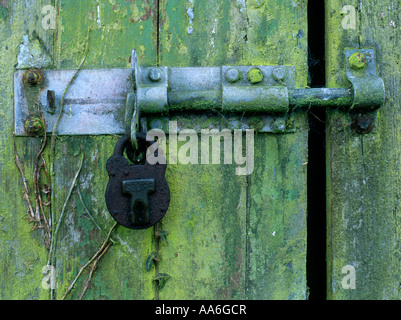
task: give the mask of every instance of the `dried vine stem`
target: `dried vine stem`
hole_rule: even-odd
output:
[[[84,154],[81,150],[81,158],[78,170],[77,171],[71,184],[69,192],[66,199],[64,203],[57,223],[56,228],[52,236],[51,244],[49,253],[48,262],[48,266],[54,259],[54,250],[56,242],[56,238],[58,234],[61,223],[64,216],[65,210],[65,209],[70,198],[73,190],[76,185],[77,180],[83,165],[84,158]]]
[[[81,300],[86,291],[92,276],[93,271],[96,269],[97,265],[100,260],[110,247],[112,244],[112,242],[109,242],[111,233],[115,229],[118,224],[117,221],[111,228],[108,233],[106,237],[106,238],[101,246],[88,262],[83,265],[79,271],[77,275],[71,284],[62,298],[62,300],[64,300],[74,287],[75,284],[84,270],[93,262],[95,261],[94,265],[93,265],[87,281],[85,284],[83,291],[80,296]]]
[[[154,227],[155,248],[156,256],[160,255],[159,254],[160,244],[160,237],[158,237],[159,227],[159,223],[156,223]],[[155,300],[159,300],[159,297],[158,284],[156,280],[154,283],[154,292],[155,296],[154,298]],[[156,278],[159,273],[159,266],[158,262],[160,262],[156,260],[154,261],[155,267],[155,276]]]
[[[38,113],[42,123],[44,134],[41,146],[37,154],[33,172],[33,180],[35,200],[35,204],[36,208],[35,213],[35,220],[41,226],[41,212],[43,217],[45,225],[46,231],[50,227],[48,223],[43,209],[40,191],[39,181],[40,179],[39,175],[40,171],[40,166],[41,168],[40,162],[43,158],[42,155],[47,143],[46,123],[45,122],[42,114],[38,104]]]
[[[51,157],[50,169],[51,185],[54,185],[54,178],[55,174],[54,170],[55,162],[55,143],[57,135],[56,133],[58,124],[64,112],[64,100],[68,89],[75,79],[78,73],[85,61],[87,57],[89,49],[89,45],[87,45],[84,54],[83,58],[81,62],[71,78],[67,84],[62,94],[60,101],[60,109],[52,130],[51,142],[50,149],[50,159]],[[48,264],[54,261],[54,256],[55,240],[60,224],[61,220],[60,218],[54,233],[52,227],[51,232],[51,239],[50,250],[48,260]],[[55,215],[54,208],[55,198],[54,192],[51,192],[51,202],[52,204],[50,213],[50,217],[51,221],[55,221]],[[87,44],[89,43],[89,38],[90,30],[89,28],[87,35]],[[51,299],[54,299],[54,291],[52,288],[51,293]],[[71,188],[72,189],[75,184],[75,180]],[[67,202],[69,197],[68,196],[66,200]],[[60,214],[61,219],[63,214]],[[64,208],[66,204],[65,202]]]
[[[45,242],[47,249],[48,247],[51,230],[50,219],[47,218],[43,207],[44,205],[42,201],[40,183],[40,171],[43,166],[47,172],[45,161],[43,157],[43,153],[47,143],[46,125],[43,117],[38,105],[37,105],[40,118],[44,131],[44,136],[39,150],[36,154],[33,171],[33,182],[35,205],[34,207],[30,198],[30,193],[27,180],[25,174],[23,162],[19,156],[17,150],[15,138],[15,134],[13,132],[13,141],[15,161],[17,167],[21,175],[23,183],[23,199],[27,200],[28,210],[28,218],[30,222],[34,222],[36,224],[31,228],[35,229],[38,228],[45,228]],[[44,223],[44,227],[42,224],[42,218]]]
[[[89,48],[88,44],[85,49],[84,56],[81,62],[71,78],[67,84],[62,94],[60,101],[60,109],[57,117],[55,122],[53,126],[51,141],[51,152],[54,157],[55,147],[55,140],[57,136],[56,132],[58,124],[64,112],[64,102],[65,96],[68,90],[68,89],[75,79],[77,75],[85,61],[87,57],[89,49]],[[88,30],[87,39],[87,43],[89,43],[89,37],[90,29]]]
[[[50,178],[48,173],[47,168],[46,162],[43,156],[41,154],[42,164],[41,168],[43,168],[46,178],[47,185],[42,186],[42,191],[47,197],[47,202],[43,203],[42,197],[40,196],[39,200],[40,207],[41,205],[41,210],[44,212],[43,206],[49,207],[49,214],[47,218],[45,214],[43,214],[43,218],[44,216],[46,230],[45,243],[47,249],[50,249],[51,240],[51,236],[52,232],[51,231],[52,227],[51,212],[51,204],[50,197],[51,193],[50,182]]]
[[[55,174],[54,170],[55,152],[55,142],[57,135],[56,133],[58,124],[63,114],[64,101],[65,95],[68,90],[69,87],[73,82],[86,59],[88,52],[88,45],[87,47],[84,56],[80,64],[72,77],[65,88],[61,97],[60,104],[60,109],[52,130],[51,143],[51,158],[50,171],[51,179],[54,180],[54,176]],[[54,209],[53,211],[54,206],[52,206],[51,215],[51,220],[54,221],[55,216]],[[51,195],[51,203],[54,203],[54,192],[52,192]],[[88,40],[89,38],[89,31],[88,33]],[[52,238],[54,238],[54,235],[52,235]]]
[[[99,262],[103,256],[105,254],[112,244],[112,242],[109,242],[105,249],[103,250],[95,260],[90,271],[88,278],[79,297],[79,301],[80,299],[81,301],[88,288],[91,280],[92,278],[93,273],[96,269]]]
[[[104,229],[100,227],[100,226],[92,215],[89,211],[89,210],[86,205],[84,201],[79,187],[77,187],[77,192],[82,205],[86,214],[87,214],[98,229],[99,230],[106,236],[107,236],[107,234]],[[110,237],[110,241],[114,244],[115,244],[115,240],[111,238]]]
[[[29,217],[28,217],[30,221],[34,221],[35,217],[35,215],[29,196],[29,190],[27,180],[25,176],[24,166],[23,163],[18,155],[16,146],[15,137],[15,133],[13,133],[13,140],[14,150],[15,162],[18,169],[21,175],[23,183],[24,188],[23,191],[23,199],[27,200]]]

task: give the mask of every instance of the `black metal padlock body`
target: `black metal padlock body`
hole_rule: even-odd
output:
[[[130,135],[125,135],[118,141],[114,151],[114,155],[108,159],[106,166],[109,176],[109,181],[106,190],[106,204],[109,211],[113,218],[120,224],[128,228],[135,229],[143,229],[148,228],[156,224],[165,214],[168,208],[170,201],[170,191],[165,176],[167,164],[150,164],[145,160],[145,164],[130,164],[123,154],[125,149],[130,145]],[[137,133],[138,142],[146,142],[149,146],[152,142],[146,141],[145,135]]]

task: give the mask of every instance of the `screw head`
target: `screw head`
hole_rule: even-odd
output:
[[[225,76],[227,81],[231,83],[237,82],[240,78],[240,73],[237,69],[233,68],[232,68],[227,71]]]
[[[31,136],[40,136],[44,134],[44,129],[45,131],[44,125],[42,121],[39,117],[35,116],[30,116],[25,120],[24,124],[24,128],[27,134]]]
[[[259,83],[263,81],[263,75],[262,71],[257,68],[252,68],[252,69],[248,71],[247,75],[247,79],[253,84],[255,84]]]
[[[151,68],[149,71],[148,76],[150,80],[156,82],[161,80],[162,75],[162,71],[158,68]]]
[[[285,76],[285,72],[284,69],[280,68],[275,68],[272,73],[272,75],[273,79],[277,81],[281,81],[283,80]]]
[[[352,69],[356,70],[360,70],[364,69],[367,65],[367,60],[364,54],[359,52],[356,52],[349,57],[349,64]]]
[[[361,134],[366,133],[368,133],[372,131],[374,127],[374,120],[372,116],[368,114],[362,114],[352,119],[351,128],[356,132]]]
[[[35,69],[30,69],[26,71],[23,76],[23,81],[33,86],[34,86],[42,82],[43,78],[43,73],[41,70]]]

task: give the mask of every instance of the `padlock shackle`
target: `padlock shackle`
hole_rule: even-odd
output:
[[[129,134],[125,134],[124,136],[119,139],[114,149],[114,155],[123,155],[123,153],[128,144],[131,140],[131,135]],[[147,141],[146,138],[146,134],[138,132],[136,135],[137,140],[141,140],[145,142],[148,147],[154,143],[156,141]]]

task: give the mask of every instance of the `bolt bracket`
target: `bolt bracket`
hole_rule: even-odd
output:
[[[385,102],[385,89],[383,80],[376,75],[375,64],[375,53],[373,49],[345,49],[346,72],[347,78],[351,82],[353,90],[353,102],[350,108],[351,110],[362,109],[366,111],[375,110]],[[363,55],[366,60],[364,67],[360,68],[353,68],[350,59],[352,55],[357,53]]]

